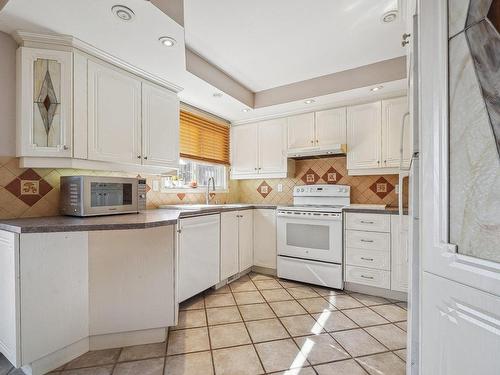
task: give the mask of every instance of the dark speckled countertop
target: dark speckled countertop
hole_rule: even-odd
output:
[[[175,225],[180,218],[212,214],[216,214],[221,212],[238,210],[266,208],[273,209],[277,206],[269,205],[230,204],[228,205],[217,205],[206,207],[201,207],[204,205],[180,205],[167,207],[170,209],[159,209],[147,210],[140,213],[124,214],[90,217],[55,216],[49,217],[27,218],[0,220],[0,230],[18,233],[72,232],[77,231],[113,230],[134,229],[143,229],[171,225]]]

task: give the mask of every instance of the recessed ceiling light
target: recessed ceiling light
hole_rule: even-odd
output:
[[[170,37],[164,36],[159,38],[160,43],[167,47],[171,47],[175,45],[176,41],[176,40]]]
[[[305,100],[304,103],[307,104],[311,104],[315,102],[315,100],[311,99],[307,99],[309,100]]]
[[[380,90],[384,87],[382,86],[376,86],[378,87],[374,87],[370,89],[370,91],[375,92]]]
[[[129,8],[125,6],[121,5],[116,5],[111,8],[112,13],[121,20],[127,22],[129,22],[133,20],[135,16],[135,13]]]
[[[382,19],[381,19],[383,23],[390,23],[396,20],[396,19],[398,15],[398,11],[396,10],[392,10],[383,14]]]
[[[215,92],[214,94],[213,92],[213,97],[216,98],[220,98],[224,95],[220,92]]]
[[[242,109],[242,112],[246,113],[250,111],[251,110],[247,108],[243,108],[245,109]]]

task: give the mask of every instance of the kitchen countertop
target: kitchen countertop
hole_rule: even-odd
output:
[[[275,209],[276,205],[230,204],[228,205],[213,205],[213,207],[205,207],[205,205],[182,205],[171,206],[167,209],[159,209],[147,210],[140,213],[110,215],[106,216],[85,217],[59,216],[31,218],[24,218],[0,220],[0,230],[3,230],[15,233],[34,233],[88,231],[107,230],[142,229],[171,225],[175,225],[180,218],[220,213],[220,212],[250,209]]]
[[[380,208],[374,208],[362,207],[362,205],[357,205],[354,207],[344,207],[343,210],[345,212],[367,213],[384,214],[389,214],[398,215],[399,213],[399,209],[400,208],[391,206]],[[403,213],[404,215],[408,215],[408,208],[404,207],[403,209]]]

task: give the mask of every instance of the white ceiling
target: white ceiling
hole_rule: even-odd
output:
[[[246,1],[224,0],[211,1],[203,0],[184,0],[185,14],[186,45],[254,92],[353,68],[404,55],[405,51],[401,46],[401,36],[405,31],[402,17],[393,23],[385,24],[381,22],[381,17],[386,11],[398,8],[398,0],[259,0]],[[400,15],[405,15],[404,9],[400,9]]]
[[[388,5],[399,0],[315,0],[306,8],[300,0],[247,1],[225,0],[212,1],[202,0],[185,0],[187,35],[197,35],[188,37],[197,51],[240,81],[253,89],[265,88],[309,78],[401,55],[403,51],[399,47],[402,26],[380,24],[379,17]],[[0,31],[11,33],[16,30],[54,33],[71,35],[156,76],[184,88],[179,94],[181,100],[232,121],[241,121],[313,109],[300,101],[244,112],[245,105],[227,94],[215,99],[212,94],[220,90],[185,70],[184,29],[146,0],[10,0],[0,14]],[[356,90],[315,98],[317,106],[334,106],[356,97],[362,100],[371,95],[368,89]],[[136,16],[134,22],[126,23],[112,16],[110,9],[114,4],[123,4],[134,10]],[[162,47],[157,38],[163,35],[173,36],[179,43],[172,49]],[[405,89],[404,81],[385,84],[384,93]],[[365,15],[354,18],[354,13]]]

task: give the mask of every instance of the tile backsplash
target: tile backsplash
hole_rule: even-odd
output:
[[[398,206],[398,196],[395,191],[398,180],[398,175],[348,176],[345,156],[338,157],[296,160],[295,178],[255,180],[239,180],[239,202],[247,203],[291,204],[293,200],[293,188],[298,185],[317,184],[342,184],[351,186],[351,202],[359,204],[385,204],[389,206]],[[405,178],[403,204],[407,205],[408,180]],[[282,191],[278,191],[280,184]]]
[[[397,206],[398,197],[394,190],[398,180],[397,175],[370,176],[347,176],[346,157],[334,157],[330,158],[300,160],[296,161],[296,173],[294,178],[257,180],[231,180],[227,192],[217,193],[213,201],[219,203],[252,203],[291,204],[293,199],[292,195],[293,187],[297,185],[332,183],[351,185],[351,203],[367,203],[386,204],[390,206]],[[59,180],[62,175],[95,175],[129,177],[136,177],[136,174],[117,172],[95,171],[72,169],[33,169],[19,168],[19,159],[14,157],[0,157],[0,219],[58,215],[59,207]],[[147,207],[151,209],[163,204],[183,204],[204,203],[205,198],[204,191],[196,192],[159,192],[149,189],[147,195]],[[152,186],[154,180],[159,180],[158,176],[145,176],[148,182],[148,186]],[[407,203],[406,195],[403,204]],[[278,192],[279,185],[283,188]],[[403,189],[407,192],[407,186]]]

